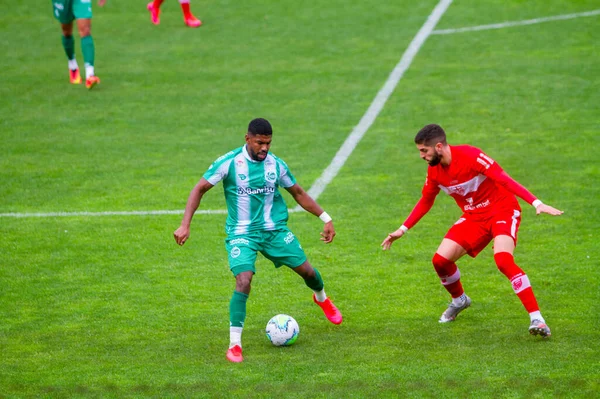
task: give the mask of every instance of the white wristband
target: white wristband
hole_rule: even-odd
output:
[[[318,217],[325,223],[327,223],[333,220],[332,219],[327,213],[328,212],[324,212]]]
[[[404,226],[406,225],[402,225],[400,226],[400,230],[401,230],[405,233],[409,230],[408,227]]]
[[[533,200],[532,206],[537,209],[537,207],[543,204],[541,200],[537,199],[534,202]]]

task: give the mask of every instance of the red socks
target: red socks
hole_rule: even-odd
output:
[[[464,290],[460,281],[460,272],[456,264],[436,253],[433,258],[432,262],[444,288],[451,294],[452,298],[456,298],[464,294]]]
[[[192,14],[190,10],[190,3],[188,2],[180,2],[181,7],[185,18],[192,16]],[[153,6],[155,9],[159,9],[162,4],[164,0],[153,0]]]
[[[185,19],[186,18],[190,17],[192,15],[190,9],[190,4],[188,3],[180,3]]]
[[[494,255],[494,258],[498,268],[510,281],[515,294],[518,296],[526,310],[530,313],[535,311],[539,311],[539,307],[527,276],[519,266],[515,264],[513,255],[507,252],[501,252]]]
[[[510,281],[515,294],[518,296],[528,313],[539,311],[539,307],[529,281],[528,277],[519,266],[515,264],[513,255],[507,252],[501,252],[494,255],[495,262],[498,268]],[[436,253],[433,258],[432,262],[444,288],[450,293],[453,298],[461,296],[464,292],[460,279],[460,272],[455,263]]]

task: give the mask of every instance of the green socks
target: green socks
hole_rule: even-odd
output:
[[[95,50],[94,43],[93,39],[91,35],[81,38],[81,44],[84,61],[86,66],[94,66]]]
[[[85,64],[92,66],[94,65],[95,51],[94,43],[92,35],[81,38],[81,45]],[[73,60],[75,57],[75,45],[73,35],[69,36],[62,36],[62,42],[64,50],[66,55],[69,60]]]
[[[236,291],[234,291],[233,295],[230,302],[230,327],[243,327],[246,316],[246,306],[247,300],[249,296],[247,294]]]
[[[314,291],[317,292],[322,291],[324,287],[324,283],[321,276],[319,272],[315,267],[314,269],[315,273],[315,277],[311,279],[306,279],[305,281],[306,285]]]
[[[73,60],[75,57],[75,48],[74,39],[72,35],[70,36],[62,36],[62,44],[66,54],[68,60]]]

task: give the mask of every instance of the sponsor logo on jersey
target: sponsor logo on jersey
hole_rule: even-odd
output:
[[[295,240],[295,237],[292,232],[288,232],[288,233],[284,239],[285,243],[289,245],[291,243]]]
[[[464,206],[464,210],[467,211],[478,209],[486,207],[490,205],[490,201],[489,199],[485,201],[478,204],[474,206],[470,205],[466,205]]]
[[[265,186],[261,188],[242,187],[238,187],[237,190],[237,194],[240,195],[248,195],[265,194],[272,193],[276,192],[274,187]]]
[[[64,11],[64,7],[63,4],[59,3],[54,3],[54,7],[57,9],[62,11],[63,9]]]
[[[229,242],[230,245],[238,245],[242,244],[245,245],[249,245],[249,241],[247,239],[241,238],[236,238],[238,239],[234,239]]]
[[[241,253],[241,252],[240,248],[236,247],[233,247],[230,252],[231,257],[234,258],[238,258]]]
[[[243,181],[244,180],[248,177],[247,176],[243,174],[238,174],[238,177],[241,178],[239,179]]]

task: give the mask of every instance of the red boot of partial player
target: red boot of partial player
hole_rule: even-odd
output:
[[[96,76],[90,76],[90,77],[86,79],[86,83],[85,84],[87,89],[89,90],[96,86],[96,85],[100,83],[100,79]]]
[[[160,24],[160,8],[154,6],[153,2],[151,2],[147,4],[147,8],[150,13],[151,17],[151,22],[156,25]]]
[[[184,17],[184,21],[187,26],[189,27],[196,28],[201,26],[202,24],[201,20],[197,19],[194,15],[190,14],[186,17]]]
[[[73,84],[80,84],[82,81],[78,67],[77,69],[71,70],[69,70],[70,83]]]

